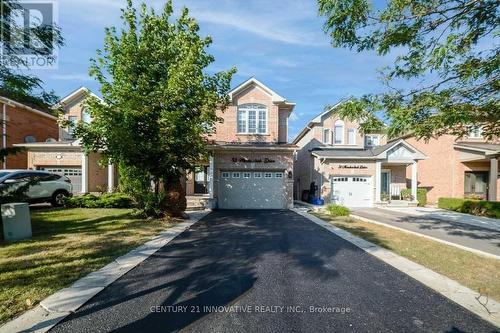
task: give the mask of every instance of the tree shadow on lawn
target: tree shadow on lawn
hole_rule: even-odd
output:
[[[318,232],[322,228],[305,220],[299,215],[291,212],[277,211],[261,211],[257,217],[250,211],[213,212],[210,216],[179,236],[171,243],[161,249],[148,259],[108,287],[60,324],[55,331],[74,330],[79,321],[89,320],[93,316],[102,316],[106,317],[106,313],[126,313],[127,318],[125,327],[118,314],[115,322],[109,322],[109,327],[116,327],[115,331],[129,331],[166,332],[179,330],[197,321],[209,313],[203,311],[203,306],[223,306],[236,303],[244,295],[252,290],[256,283],[269,283],[261,274],[270,274],[268,270],[263,269],[260,265],[276,264],[270,271],[284,269],[283,265],[299,266],[311,278],[326,281],[337,277],[334,257],[338,251],[347,248],[356,251],[360,250],[345,242],[335,242],[329,232]],[[153,312],[149,310],[155,306],[187,306],[189,311],[177,313]],[[311,247],[311,240],[320,245]],[[191,309],[200,309],[200,312],[192,312]]]

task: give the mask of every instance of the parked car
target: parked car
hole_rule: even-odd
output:
[[[49,202],[56,207],[64,205],[65,199],[72,196],[72,186],[71,182],[67,177],[43,171],[23,170],[0,170],[0,187],[8,187],[7,193],[12,191],[32,181],[34,184],[29,187],[26,193],[28,199],[28,203],[36,203]]]

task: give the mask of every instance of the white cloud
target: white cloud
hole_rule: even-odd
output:
[[[289,120],[292,121],[296,121],[300,119],[300,117],[296,114],[298,113],[292,112],[289,117]]]
[[[318,33],[309,33],[305,31],[300,31],[294,28],[291,22],[286,22],[282,20],[278,21],[274,17],[263,17],[243,16],[230,13],[205,11],[197,11],[193,16],[197,18],[200,22],[223,25],[247,32],[274,41],[291,44],[314,46],[321,46],[328,45],[323,39],[319,38]]]
[[[69,81],[94,81],[94,80],[84,73],[76,73],[72,74],[55,74],[51,76],[50,75],[50,79],[56,80]]]

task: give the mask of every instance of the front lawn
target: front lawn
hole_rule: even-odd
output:
[[[316,216],[359,237],[385,248],[424,266],[480,293],[496,300],[500,300],[500,260],[485,257],[415,235],[376,224],[356,220],[346,217],[335,217],[325,213],[315,213]]]
[[[111,261],[143,243],[153,236],[173,225],[174,221],[158,220],[145,220],[133,217],[129,209],[84,209],[79,208],[32,211],[33,239],[12,244],[0,243],[0,323],[7,321],[31,308],[46,297],[70,284],[83,276],[104,266]]]

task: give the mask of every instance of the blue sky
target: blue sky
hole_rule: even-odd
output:
[[[289,139],[294,137],[310,119],[323,111],[324,107],[348,96],[381,91],[377,70],[392,63],[394,57],[379,57],[371,53],[358,54],[349,50],[332,48],[322,28],[323,20],[317,13],[317,6],[315,0],[295,0],[279,1],[257,0],[173,0],[177,13],[183,5],[189,8],[192,16],[199,21],[202,35],[212,35],[213,43],[210,49],[216,60],[209,70],[217,71],[236,66],[238,71],[233,80],[233,87],[252,76],[254,76],[289,100],[298,104],[290,119]],[[102,47],[105,26],[120,26],[120,8],[126,2],[119,0],[59,0],[59,23],[67,43],[59,52],[59,70],[39,70],[34,73],[44,80],[47,89],[52,89],[61,97],[82,85],[98,93],[99,85],[87,76],[89,59],[94,56],[97,49]],[[159,8],[164,4],[163,0],[146,1],[149,5]]]

